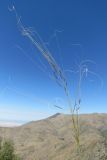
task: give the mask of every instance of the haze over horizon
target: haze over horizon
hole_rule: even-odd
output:
[[[67,106],[66,98],[62,88],[56,84],[56,82],[52,80],[52,74],[49,66],[39,52],[27,38],[21,35],[19,28],[17,26],[16,16],[11,10],[13,5],[14,5],[21,20],[24,26],[31,27],[33,33],[38,32],[45,44],[49,49],[56,60],[64,72],[68,80],[72,98],[74,102],[78,78],[78,74],[74,73],[78,70],[78,66],[81,61],[87,60],[91,61],[87,63],[89,71],[84,79],[81,87],[82,93],[82,101],[80,111],[80,113],[92,113],[96,112],[101,113],[107,113],[107,0],[102,1],[98,0],[93,1],[77,0],[60,1],[54,0],[44,0],[46,1],[38,0],[23,1],[13,0],[4,0],[0,8],[0,18],[1,22],[0,29],[1,33],[0,40],[0,111],[0,120],[14,121],[12,120],[28,122],[27,121],[42,119],[58,112],[69,113],[69,109]],[[61,106],[64,109],[58,109],[55,105]],[[72,73],[65,71],[73,69]]]

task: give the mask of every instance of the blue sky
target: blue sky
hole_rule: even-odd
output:
[[[80,112],[82,113],[107,112],[107,74],[107,4],[107,0],[67,0],[69,1],[61,0],[32,0],[28,1],[24,0],[21,1],[17,0],[5,0],[1,2],[0,9],[0,30],[1,34],[0,39],[0,106],[0,120],[17,120],[26,121],[40,119],[48,116],[57,112],[67,113],[68,109],[65,96],[62,88],[59,87],[50,77],[50,68],[40,53],[26,37],[22,36],[18,27],[14,12],[10,12],[12,5],[14,5],[23,24],[27,27],[33,27],[33,30],[37,31],[49,49],[59,65],[65,70],[73,69],[74,71],[78,70],[78,64],[82,61],[88,59],[95,62],[97,64],[89,63],[88,66],[90,71],[94,73],[93,75],[89,73],[83,82],[81,87],[82,89],[82,100]],[[72,96],[72,100],[74,100],[76,83],[78,79],[78,74],[71,74],[66,72],[66,74]],[[63,110],[54,107],[54,104],[63,106]]]

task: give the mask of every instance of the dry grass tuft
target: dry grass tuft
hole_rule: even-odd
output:
[[[14,11],[16,16],[17,22],[18,27],[23,36],[27,37],[31,42],[39,51],[48,63],[52,71],[54,80],[56,81],[56,83],[62,87],[65,93],[66,99],[67,97],[67,102],[69,107],[72,119],[73,129],[73,135],[76,143],[79,149],[80,145],[80,129],[78,113],[80,108],[81,100],[81,85],[83,77],[85,74],[87,77],[87,74],[89,71],[86,64],[84,63],[89,62],[90,62],[90,60],[86,60],[81,62],[79,66],[79,70],[76,72],[79,74],[79,78],[77,88],[77,93],[74,105],[72,102],[72,99],[70,95],[68,84],[66,77],[64,74],[64,72],[60,67],[56,61],[47,47],[38,33],[33,31],[32,28],[24,27],[24,26],[21,21],[20,17],[18,15],[16,10],[14,6],[13,5],[11,9],[9,8],[10,11]]]

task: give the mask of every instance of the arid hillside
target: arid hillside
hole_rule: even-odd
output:
[[[69,115],[57,114],[55,115],[50,117],[46,119],[38,121],[34,121],[19,127],[11,128],[5,128],[1,127],[0,130],[0,136],[6,139],[11,139],[13,140],[15,145],[16,151],[22,158],[24,160],[107,160],[107,115],[105,114],[93,114],[81,115],[79,116],[80,122],[80,141],[81,139],[80,153],[78,153],[76,148],[75,143],[73,136],[73,132],[71,116]]]

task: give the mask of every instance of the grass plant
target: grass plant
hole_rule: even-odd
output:
[[[83,61],[80,63],[78,67],[79,67],[78,72],[77,70],[79,77],[77,86],[76,99],[75,97],[75,101],[73,104],[72,98],[70,94],[70,90],[68,86],[68,82],[64,72],[59,65],[56,60],[52,55],[48,48],[45,44],[41,37],[40,36],[36,31],[34,32],[33,33],[32,28],[28,27],[25,27],[22,23],[20,17],[18,15],[16,10],[14,6],[11,7],[13,8],[9,8],[10,11],[14,11],[14,12],[16,16],[17,21],[17,25],[22,35],[28,38],[33,45],[38,49],[40,53],[48,63],[50,67],[53,74],[53,78],[56,82],[56,83],[62,87],[65,94],[67,100],[68,106],[70,110],[72,120],[73,130],[73,136],[77,145],[78,149],[80,146],[80,132],[79,115],[78,117],[81,101],[81,86],[82,80],[85,74],[86,75],[87,75],[88,69],[86,64],[84,64],[90,60]]]

